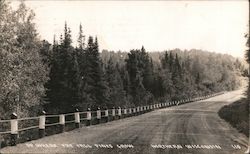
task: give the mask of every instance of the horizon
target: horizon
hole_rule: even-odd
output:
[[[206,1],[152,1],[127,1],[104,1],[36,1],[25,1],[25,4],[35,12],[36,16],[34,21],[40,37],[52,43],[55,34],[57,41],[63,32],[65,21],[71,30],[73,45],[75,47],[80,23],[82,24],[86,41],[89,35],[98,37],[100,51],[104,50],[113,51],[125,51],[129,52],[132,49],[140,49],[142,45],[149,51],[164,51],[178,48],[182,50],[188,50],[195,49],[231,55],[237,58],[244,58],[246,48],[246,38],[243,37],[248,31],[248,1],[219,1],[214,1],[210,2]],[[11,6],[14,8],[18,7],[19,1],[11,1]]]

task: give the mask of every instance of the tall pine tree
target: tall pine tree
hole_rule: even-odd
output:
[[[66,23],[65,22],[64,32],[64,36],[60,38],[60,43],[59,45],[55,44],[53,46],[53,59],[50,74],[50,80],[48,84],[47,91],[47,95],[49,102],[46,106],[47,111],[48,110],[53,110],[50,112],[56,112],[61,113],[70,112],[74,111],[75,107],[76,107],[80,100],[79,81],[80,80],[79,67],[77,59],[77,55],[75,50],[72,46],[71,32]]]

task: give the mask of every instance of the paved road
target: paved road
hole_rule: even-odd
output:
[[[61,134],[51,136],[41,139],[29,142],[25,144],[20,144],[15,147],[7,147],[1,150],[2,153],[42,153],[40,152],[49,153],[125,153],[153,153],[176,153],[219,154],[231,154],[236,153],[243,154],[248,144],[248,138],[238,132],[224,121],[218,117],[217,111],[223,106],[239,99],[242,95],[242,90],[231,92],[205,100],[186,104],[158,110],[135,117],[132,117],[115,121],[109,123],[86,127]],[[48,147],[36,147],[40,145]],[[27,148],[28,144],[33,147]]]

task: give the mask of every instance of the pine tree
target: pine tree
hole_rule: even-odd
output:
[[[78,42],[78,46],[76,49],[76,54],[79,70],[79,103],[76,105],[78,109],[83,110],[83,111],[87,110],[87,109],[89,105],[88,103],[94,102],[92,101],[90,94],[86,91],[90,88],[89,87],[88,83],[86,79],[87,75],[86,70],[87,62],[85,43],[85,36],[83,33],[82,26],[81,23],[79,27]]]
[[[104,78],[104,71],[102,65],[103,65],[101,59],[100,60],[99,47],[97,37],[95,38],[94,47],[94,69],[96,73],[95,76],[96,89],[96,96],[95,96],[97,100],[97,106],[101,107],[102,106],[106,106],[106,105],[108,101],[108,95],[106,89],[107,91],[107,84]]]
[[[106,72],[106,80],[108,84],[109,92],[109,100],[108,107],[110,108],[114,106],[118,107],[118,106],[122,107],[127,106],[126,95],[125,90],[124,92],[123,82],[119,71],[119,67],[118,64],[115,64],[113,59],[111,56],[110,58],[107,65]]]
[[[149,56],[145,49],[144,48],[143,46],[141,50],[142,55],[143,59],[142,57],[143,68],[141,68],[142,70],[143,85],[147,91],[151,92],[152,93],[153,91],[153,87],[152,89],[154,82],[153,84],[154,80],[154,68],[152,60]]]
[[[74,110],[74,108],[79,104],[80,100],[80,89],[79,85],[80,79],[79,67],[77,59],[77,54],[71,44],[72,43],[71,34],[70,28],[67,27],[67,23],[65,23],[64,31],[64,35],[61,39],[59,45],[53,45],[53,58],[51,70],[50,75],[50,80],[48,84],[48,88],[47,95],[49,102],[46,106],[47,110],[54,110],[51,112],[58,112],[62,113],[75,111]]]
[[[173,71],[174,59],[172,52],[170,52],[169,59],[169,69],[171,73]]]
[[[146,90],[144,84],[143,86],[143,81],[145,76],[149,77],[150,76],[149,72],[147,75],[145,69],[148,62],[148,66],[150,67],[150,61],[148,57],[148,55],[145,51],[144,47],[143,46],[141,50],[131,50],[129,54],[127,59],[125,59],[126,63],[126,68],[128,72],[130,81],[130,95],[131,95],[133,99],[133,103],[136,105],[144,104],[148,102],[148,100],[152,98],[152,94]]]
[[[166,50],[164,56],[161,60],[161,64],[163,69],[169,68],[169,56],[167,51]]]
[[[78,43],[78,48],[81,50],[85,48],[85,35],[83,35],[82,25],[80,23],[79,29],[79,33],[77,41]]]
[[[174,86],[173,86],[175,90],[175,97],[176,99],[181,97],[181,96],[183,93],[183,91],[182,91],[184,87],[183,86],[181,67],[177,53],[174,59],[173,58],[172,73],[172,81]]]
[[[88,40],[88,45],[86,49],[86,66],[85,70],[86,70],[85,82],[86,82],[88,86],[86,92],[90,95],[90,99],[93,101],[89,104],[89,107],[96,109],[97,107],[106,106],[107,100],[108,102],[108,97],[106,91],[107,87],[106,83],[104,79],[104,72],[102,66],[102,64],[99,53],[98,41],[96,37],[94,42],[93,37],[90,36]]]

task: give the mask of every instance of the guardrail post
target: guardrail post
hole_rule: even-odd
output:
[[[127,117],[127,109],[125,109],[127,108],[123,109],[124,113],[124,117]]]
[[[138,106],[136,110],[137,110],[137,115],[139,115],[140,111],[140,107]]]
[[[74,112],[75,120],[75,128],[80,128],[80,116],[79,111],[77,108],[75,114]]]
[[[115,115],[116,117],[115,111],[115,107],[113,107],[112,112],[112,116],[114,121],[115,119]]]
[[[60,132],[64,132],[65,130],[65,116],[66,115],[62,114],[60,115],[59,116],[59,120],[60,128]]]
[[[129,116],[132,116],[132,110],[133,109],[129,108]]]
[[[137,115],[136,114],[136,108],[134,106],[133,111],[133,116]]]
[[[118,110],[118,118],[121,119],[121,107],[119,107]]]
[[[106,108],[105,112],[105,116],[104,119],[105,117],[105,122],[108,122],[109,120],[109,113],[107,108]]]
[[[42,111],[40,116],[39,117],[39,138],[43,138],[45,135],[45,127],[46,115],[45,117],[46,112],[44,111]]]
[[[97,112],[97,123],[99,124],[101,120],[101,112],[100,107],[98,107]]]
[[[10,144],[11,146],[15,146],[17,142],[18,132],[18,127],[17,114],[16,113],[12,113],[11,116],[11,135]]]
[[[87,110],[87,117],[86,126],[90,126],[91,124],[91,111],[89,107]]]

